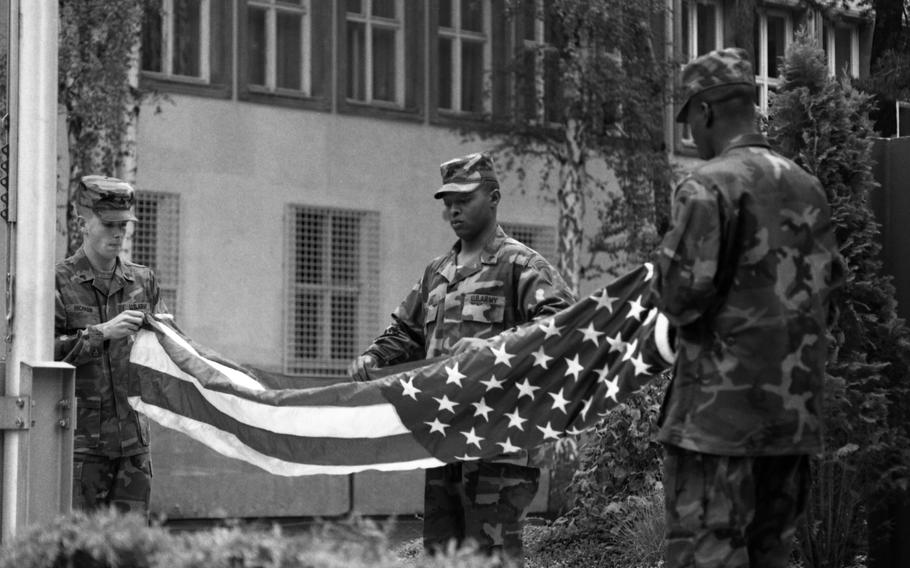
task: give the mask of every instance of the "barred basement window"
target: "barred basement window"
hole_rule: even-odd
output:
[[[368,345],[377,329],[379,230],[379,216],[376,212],[291,205],[288,212],[287,245],[288,288],[286,318],[285,373],[314,376],[338,376],[344,374],[351,360]]]
[[[540,225],[502,222],[501,226],[507,234],[538,252],[546,259],[555,266],[557,261],[557,249],[556,232],[555,227]]]
[[[179,194],[138,190],[136,197],[136,215],[139,221],[134,227],[132,257],[134,262],[150,267],[154,270],[159,283],[162,300],[171,314],[177,315],[179,279]]]

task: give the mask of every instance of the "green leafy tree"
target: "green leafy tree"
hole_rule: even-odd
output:
[[[583,278],[597,276],[616,267],[618,261],[640,262],[655,244],[661,226],[666,224],[671,168],[664,142],[664,108],[670,97],[668,78],[672,76],[670,64],[666,59],[663,28],[666,3],[655,0],[632,2],[620,0],[513,0],[507,3],[515,20],[528,26],[540,23],[547,31],[546,41],[519,48],[503,71],[511,81],[513,106],[506,112],[508,119],[491,121],[491,128],[480,133],[495,140],[495,151],[506,165],[523,176],[529,163],[542,175],[542,190],[558,202],[558,267],[575,291]],[[595,234],[584,235],[585,213],[592,204],[601,223]],[[609,168],[620,191],[608,191],[609,178],[603,170]],[[583,265],[583,252],[591,254]]]
[[[136,126],[142,94],[138,86],[142,23],[147,10],[158,9],[155,0],[59,0],[59,101],[65,110],[69,160],[69,179],[59,184],[62,191],[66,191],[68,204],[66,218],[67,254],[74,252],[81,244],[81,236],[75,226],[76,212],[72,199],[80,178],[91,173],[102,173],[135,182],[136,160],[135,148]]]
[[[806,35],[802,33],[787,51],[782,73],[782,85],[770,105],[768,121],[770,139],[775,147],[820,179],[831,205],[836,234],[849,274],[837,301],[838,315],[830,330],[834,345],[827,369],[825,411],[826,452],[813,463],[814,475],[807,524],[800,539],[804,559],[809,566],[842,566],[863,546],[863,505],[883,496],[892,488],[907,488],[910,459],[910,433],[906,421],[910,375],[910,333],[902,320],[897,318],[892,280],[882,273],[878,227],[868,203],[869,194],[877,188],[871,169],[871,154],[874,132],[869,116],[873,106],[870,96],[854,88],[848,81],[828,78],[824,52]]]

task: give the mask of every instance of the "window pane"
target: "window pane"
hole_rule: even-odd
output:
[[[138,191],[136,195],[135,212],[139,222],[134,226],[132,255],[133,261],[152,268],[155,272],[160,289],[161,300],[169,313],[176,315],[179,280],[179,196],[175,194],[143,191]]]
[[[705,54],[717,48],[716,41],[716,6],[708,4],[699,4],[697,7],[697,24],[698,32],[697,45],[698,55]]]
[[[135,213],[141,223],[135,224],[133,239],[132,261],[151,268],[157,272],[158,268],[155,256],[156,249],[158,225],[158,201],[140,198],[136,200]]]
[[[362,1],[360,0],[346,0],[347,12],[352,13],[362,14],[363,10]]]
[[[277,0],[278,3],[296,6],[302,6],[304,1],[305,0]]]
[[[347,22],[347,98],[359,100],[365,100],[366,96],[365,87],[365,60],[366,56],[365,43],[365,28],[363,23]]]
[[[549,122],[554,122],[561,121],[563,117],[563,111],[561,103],[562,99],[562,95],[560,75],[560,63],[558,55],[555,53],[549,52],[545,54],[544,65],[544,102],[545,120]]]
[[[482,112],[483,80],[483,43],[462,41],[462,94],[461,109],[470,112]]]
[[[828,39],[828,25],[824,25],[822,28],[822,39],[821,41],[822,47],[827,57],[830,59],[831,55],[829,52]]]
[[[523,40],[532,41],[536,40],[536,29],[537,17],[536,2],[530,1],[521,5],[522,29]]]
[[[294,294],[293,303],[293,323],[291,352],[296,359],[313,359],[319,357],[319,345],[322,334],[320,329],[322,320],[321,297],[320,293],[299,290]]]
[[[470,31],[483,32],[483,3],[477,0],[460,0],[461,4],[461,29]]]
[[[149,71],[162,72],[162,30],[163,23],[161,12],[160,1],[154,6],[147,6],[145,13],[145,18],[142,29],[142,69]]]
[[[396,0],[373,0],[372,5],[372,15],[377,17],[392,18],[392,19],[396,18]]]
[[[538,97],[536,80],[537,68],[537,50],[529,49],[520,54],[518,74],[516,78],[519,102],[521,105],[520,113],[528,120],[535,120],[537,116]]]
[[[301,211],[297,213],[295,244],[295,276],[294,281],[298,283],[315,284],[323,284],[323,265],[322,258],[324,249],[325,215],[313,212]]]
[[[352,286],[357,284],[359,275],[358,252],[358,245],[360,241],[359,226],[359,218],[350,216],[334,216],[331,221],[331,267],[332,285]]]
[[[281,88],[296,89],[302,89],[301,78],[301,71],[302,15],[297,13],[277,12],[277,51],[276,55],[277,61],[277,86]]]
[[[768,44],[767,48],[768,56],[768,76],[772,78],[779,77],[780,72],[779,65],[779,59],[785,54],[786,38],[786,23],[784,18],[779,16],[768,16],[767,20],[768,38]]]
[[[250,7],[248,13],[248,19],[247,28],[249,40],[248,54],[249,82],[256,85],[266,85],[266,52],[267,48],[266,39],[266,10],[257,8]]]
[[[452,27],[452,0],[439,0],[438,17],[438,25],[441,27]]]
[[[849,76],[852,72],[851,64],[852,42],[852,30],[848,28],[836,28],[835,33],[835,74],[847,73]]]
[[[337,293],[332,295],[331,306],[330,355],[332,359],[349,360],[355,358],[356,340],[357,298],[352,294],[341,294]]]
[[[393,102],[396,97],[395,85],[396,81],[395,54],[395,40],[396,34],[394,30],[381,29],[374,27],[372,31],[372,56],[373,60],[372,77],[372,99]]]
[[[194,76],[200,76],[201,0],[174,0],[174,38],[173,73],[177,75]]]
[[[686,60],[690,59],[692,55],[690,52],[690,42],[691,32],[690,28],[691,24],[689,16],[690,10],[689,1],[683,0],[681,7],[681,28],[682,52]]]
[[[438,107],[445,109],[453,109],[452,90],[453,72],[452,61],[453,53],[452,48],[453,44],[453,40],[446,38],[439,38],[439,62],[438,66],[439,78],[439,84]]]

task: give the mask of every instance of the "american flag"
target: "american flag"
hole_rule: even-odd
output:
[[[652,305],[648,283],[653,275],[653,267],[647,263],[557,314],[508,331],[459,354],[414,365],[383,369],[375,381],[296,389],[292,379],[254,373],[193,342],[166,320],[148,317],[131,350],[132,394],[129,404],[163,426],[176,429],[226,456],[244,460],[277,475],[346,474],[372,469],[386,471],[435,467],[447,463],[492,457],[534,447],[591,429],[615,406],[670,365],[674,356],[667,340],[667,321]]]

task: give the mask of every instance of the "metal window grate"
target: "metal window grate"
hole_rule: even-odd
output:
[[[501,226],[508,235],[512,237],[535,250],[551,263],[555,266],[557,261],[557,250],[556,231],[554,227],[542,225],[502,222]]]
[[[379,214],[375,212],[291,205],[288,211],[286,255],[288,271],[288,284],[284,373],[289,374],[315,376],[336,376],[344,374],[350,361],[370,342],[378,324],[378,296]]]
[[[132,258],[134,262],[150,267],[155,271],[161,291],[161,299],[171,314],[176,315],[178,302],[179,276],[179,194],[145,191],[138,191],[136,195],[136,215],[139,221],[134,228]]]

